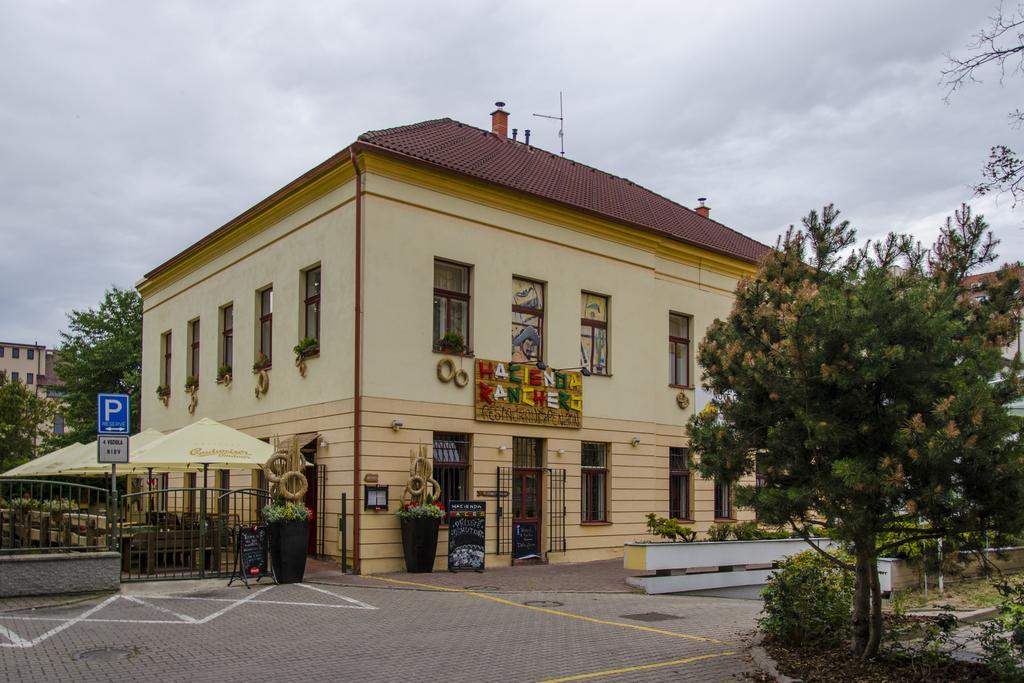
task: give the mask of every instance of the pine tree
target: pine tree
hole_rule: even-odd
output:
[[[1017,334],[1020,299],[1015,271],[1004,266],[983,303],[962,295],[965,276],[995,259],[994,242],[983,219],[964,206],[946,224],[931,251],[898,234],[855,250],[855,233],[831,205],[803,219],[804,231],[791,230],[765,258],[756,276],[739,284],[730,316],[713,324],[698,351],[706,386],[716,398],[687,425],[702,475],[734,481],[757,470],[759,487],[737,487],[737,502],[755,509],[761,522],[790,526],[808,538],[825,531],[850,548],[855,559],[856,590],[853,610],[852,649],[865,659],[876,655],[883,629],[877,558],[906,542],[953,535],[1015,532],[1024,527],[1024,430],[1007,412],[1007,405],[1024,395],[1019,356],[1005,368],[1001,348]]]

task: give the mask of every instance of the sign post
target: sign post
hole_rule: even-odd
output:
[[[117,520],[117,508],[116,463],[128,464],[129,459],[130,411],[129,396],[125,394],[97,394],[97,431],[98,463],[111,463],[111,488],[113,503],[114,520]]]

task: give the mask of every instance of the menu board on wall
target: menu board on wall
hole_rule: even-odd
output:
[[[582,425],[582,374],[578,371],[570,371],[551,369],[542,370],[533,365],[481,359],[475,361],[475,415],[477,420],[485,421],[572,428],[579,429]]]
[[[485,501],[450,501],[448,511],[449,538],[448,543],[448,571],[476,570],[481,572],[484,568],[485,554],[486,507]]]

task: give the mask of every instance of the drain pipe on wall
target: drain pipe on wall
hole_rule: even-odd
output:
[[[361,574],[360,532],[361,520],[360,489],[361,467],[361,429],[362,425],[361,406],[362,384],[362,323],[363,313],[362,270],[363,261],[362,244],[362,205],[363,189],[362,174],[357,161],[354,145],[350,150],[350,156],[355,174],[355,237],[354,350],[354,364],[353,387],[354,391],[353,418],[353,574]]]

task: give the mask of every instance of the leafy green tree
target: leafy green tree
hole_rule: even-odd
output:
[[[756,276],[739,284],[731,315],[713,323],[698,352],[706,386],[716,398],[687,425],[702,475],[734,481],[757,470],[760,487],[737,487],[737,503],[754,508],[763,523],[790,526],[806,538],[825,531],[851,549],[853,563],[831,553],[833,562],[856,572],[852,625],[852,651],[866,659],[876,655],[883,627],[876,558],[905,543],[959,533],[1013,532],[1024,526],[1024,431],[1005,408],[1024,394],[1019,356],[1004,371],[1000,348],[1013,336],[1019,281],[1005,266],[981,303],[964,296],[962,283],[969,272],[995,259],[994,242],[983,219],[964,206],[945,226],[930,252],[906,237],[894,235],[855,250],[855,233],[831,205],[803,219],[804,231],[790,231],[764,260]]]
[[[134,289],[121,289],[115,286],[106,292],[98,309],[74,310],[68,315],[68,331],[62,331],[55,371],[64,384],[64,410],[66,429],[61,445],[75,441],[86,442],[96,437],[96,396],[100,393],[123,393],[131,395],[131,432],[137,433],[140,422],[141,332],[142,314],[141,297]]]
[[[39,398],[19,381],[8,379],[6,373],[0,373],[0,472],[5,471],[37,455],[37,441],[47,433],[55,413],[53,405],[45,399]]]

